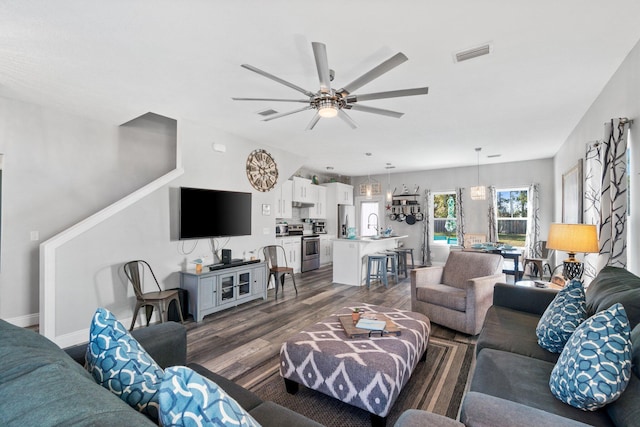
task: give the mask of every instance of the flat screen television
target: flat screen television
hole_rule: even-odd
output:
[[[180,239],[190,239],[223,237],[251,235],[251,193],[181,187],[180,192]]]

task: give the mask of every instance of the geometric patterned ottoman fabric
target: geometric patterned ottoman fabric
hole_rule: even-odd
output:
[[[353,307],[347,307],[298,333],[283,343],[280,353],[280,373],[282,377],[290,380],[382,417],[386,417],[403,387],[408,381],[410,376],[427,347],[430,330],[430,320],[422,314],[404,310],[364,304],[353,306],[360,307],[367,313],[382,313],[394,321],[401,330],[401,335],[365,338],[348,338],[343,329],[337,316],[350,314]]]

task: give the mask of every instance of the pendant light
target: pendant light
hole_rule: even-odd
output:
[[[477,181],[478,185],[474,187],[471,187],[470,191],[471,199],[474,200],[486,200],[486,187],[480,185],[479,164],[481,147],[479,147],[474,149],[477,153]]]
[[[395,166],[392,166],[391,163],[386,163],[385,167],[388,171],[388,179],[386,196],[386,200],[389,204],[390,203],[392,202],[393,194],[390,187],[390,169],[395,168]]]

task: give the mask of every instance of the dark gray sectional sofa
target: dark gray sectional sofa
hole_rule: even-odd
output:
[[[97,383],[83,367],[86,345],[69,348],[64,351],[42,336],[32,331],[12,325],[0,319],[0,426],[34,426],[71,425],[112,426],[142,426],[155,424]],[[300,426],[319,427],[318,423],[272,402],[263,401],[251,392],[197,364],[187,364],[190,368],[216,382],[263,426]],[[169,322],[135,330],[132,334],[158,364],[162,367],[186,365],[186,329],[178,323]]]
[[[582,411],[560,401],[550,393],[549,378],[559,356],[538,346],[535,329],[541,316],[558,291],[547,289],[519,287],[507,284],[496,284],[494,291],[494,302],[487,314],[477,344],[477,361],[469,392],[465,395],[459,419],[467,426],[569,426],[587,425],[604,426],[640,426],[640,325],[640,278],[623,269],[612,267],[605,267],[586,290],[587,313],[588,317],[617,303],[622,303],[631,323],[633,348],[633,362],[631,379],[627,388],[619,399],[603,408],[592,412]]]

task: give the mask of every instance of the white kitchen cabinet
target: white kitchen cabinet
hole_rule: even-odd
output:
[[[286,218],[284,219],[292,218],[292,207],[293,185],[293,181],[287,180],[275,191],[276,195],[275,208],[275,217],[278,218]]]
[[[295,273],[301,273],[301,255],[302,251],[301,244],[301,237],[295,237],[293,238],[285,238],[284,246],[287,257],[288,266],[293,268]]]
[[[334,182],[321,185],[326,188],[325,216],[326,222],[326,228],[327,234],[333,237],[338,237],[337,222],[338,210],[337,206],[341,204],[348,205],[353,205],[353,186],[346,184]]]
[[[312,182],[311,180],[299,177],[293,177],[293,201],[296,202],[308,203],[312,203],[312,194],[311,190]]]
[[[354,201],[353,192],[353,186],[347,184],[335,183],[322,184],[335,194],[336,205],[337,204],[353,205]]]
[[[322,235],[320,238],[320,264],[321,266],[329,264],[332,262],[332,241],[333,237],[326,235]]]
[[[294,269],[294,273],[301,273],[301,256],[302,252],[301,245],[301,237],[284,237],[276,239],[276,244],[281,245],[284,249],[284,255],[286,258],[286,265]],[[281,256],[281,250],[278,253],[278,263],[283,266],[285,265]]]
[[[326,219],[327,215],[327,191],[326,187],[321,186],[317,185],[311,185],[310,188],[311,199],[310,202],[314,204],[314,206],[303,209],[301,215],[303,218],[322,219]]]
[[[326,187],[320,186],[314,186],[316,190],[317,194],[315,205],[315,217],[313,218],[320,219],[325,219],[327,216],[327,194],[326,196],[327,191]]]

